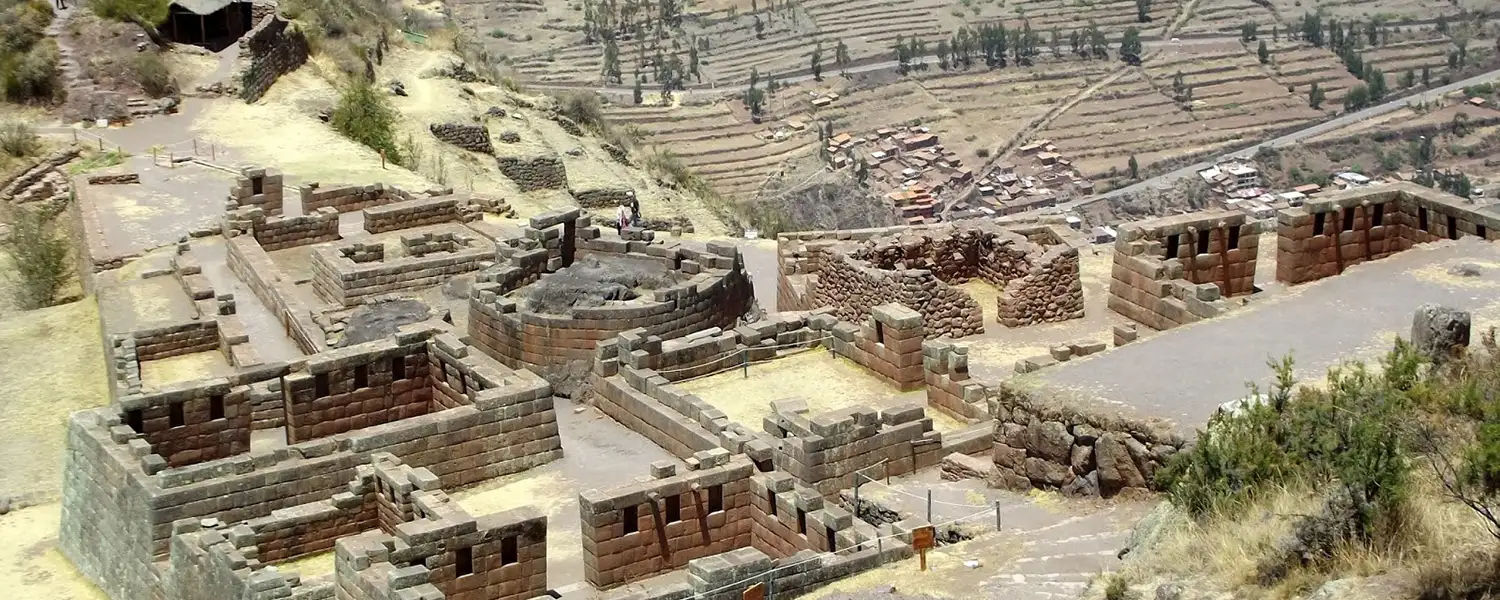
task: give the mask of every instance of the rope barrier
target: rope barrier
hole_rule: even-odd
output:
[[[698,599],[747,583],[762,579],[776,572],[795,567],[812,562],[823,560],[827,554],[837,555],[853,551],[861,551],[864,545],[873,543],[877,544],[882,541],[901,538],[901,534],[893,534],[888,536],[877,537],[848,548],[818,555],[802,561],[778,567],[732,583],[704,592],[695,593],[691,598]],[[986,516],[991,515],[994,507],[986,507],[985,511],[980,511],[973,514],[940,523],[930,524],[935,528],[960,523],[982,515]]]
[[[894,487],[869,477],[865,475],[865,483],[871,483],[882,487],[896,493],[921,500],[925,502],[929,500],[927,497],[914,494]],[[993,511],[993,505],[986,506],[961,503],[946,502],[938,500],[931,500],[932,503],[942,505],[961,508],[986,508]]]

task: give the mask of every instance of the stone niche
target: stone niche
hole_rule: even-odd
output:
[[[805,309],[830,305],[842,321],[862,322],[874,305],[894,300],[923,314],[927,337],[960,337],[984,332],[984,310],[970,294],[957,287],[977,278],[998,288],[996,322],[1011,327],[1081,318],[1084,311],[1077,250],[1058,227],[1049,225],[1009,226],[982,220],[932,226],[898,227],[870,230],[786,234],[780,238],[781,274],[777,292],[783,308]]]
[[[1226,298],[1253,293],[1258,247],[1258,229],[1243,213],[1222,211],[1208,214],[1184,215],[1124,225],[1115,243],[1108,306],[1113,310],[1153,329],[1162,330],[1220,315],[1234,306]]]

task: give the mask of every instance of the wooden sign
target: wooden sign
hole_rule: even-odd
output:
[[[919,554],[919,568],[922,572],[927,570],[926,555],[926,551],[935,546],[935,534],[933,526],[926,526],[913,530],[913,540],[912,544]]]
[[[742,595],[742,600],[765,600],[765,585],[762,583],[756,583],[745,590]]]

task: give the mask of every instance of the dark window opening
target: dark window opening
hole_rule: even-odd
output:
[[[723,510],[723,489],[722,485],[713,485],[708,488],[708,505],[707,510],[711,513]]]
[[[769,514],[772,516],[776,516],[778,514],[776,492],[772,491],[768,491]]]
[[[674,495],[666,497],[665,508],[665,521],[668,523],[674,523],[681,520],[681,514],[680,495]]]
[[[221,395],[215,395],[210,398],[209,413],[210,411],[209,419],[214,420],[225,418],[224,401],[224,397]]]
[[[798,534],[806,536],[806,514],[805,510],[798,506],[797,513],[797,522]]]
[[[255,177],[251,179],[252,189],[252,195],[258,195],[264,193],[264,177]]]
[[[634,505],[623,507],[622,512],[623,534],[633,533],[638,531],[638,508]]]
[[[1176,257],[1180,240],[1179,234],[1172,234],[1167,237],[1165,259],[1171,259]]]
[[[397,356],[392,358],[390,363],[392,382],[405,378],[405,364],[404,357]]]
[[[1314,235],[1323,235],[1325,227],[1326,213],[1314,213],[1314,229],[1313,231]]]
[[[1341,231],[1350,231],[1354,229],[1355,215],[1355,207],[1346,207],[1343,212],[1343,221]]]
[[[1226,250],[1236,250],[1239,246],[1239,240],[1241,233],[1241,229],[1239,225],[1233,225],[1228,230],[1228,236],[1226,242]]]
[[[169,427],[180,427],[185,425],[185,411],[183,402],[177,402],[169,404]]]
[[[325,373],[315,374],[315,396],[322,397],[330,395],[330,388],[328,375]]]
[[[1476,235],[1483,239],[1487,239],[1487,230],[1486,226],[1482,225],[1476,225]]]
[[[1428,220],[1428,210],[1424,207],[1419,207],[1418,214],[1418,219],[1419,221],[1418,228],[1423,231],[1428,231],[1429,227]]]
[[[363,388],[368,386],[368,367],[365,365],[357,365],[354,370],[354,384],[356,388]]]
[[[883,323],[876,321],[875,324],[875,333],[876,339],[875,341],[879,344],[884,344],[884,332]]]
[[[131,429],[137,433],[143,433],[144,426],[143,423],[143,414],[141,410],[130,410],[126,412],[126,422]]]
[[[1370,216],[1371,218],[1371,227],[1377,227],[1382,226],[1383,222],[1384,204],[1379,204],[1371,207],[1372,212]]]
[[[517,536],[506,536],[501,538],[501,566],[518,563],[518,540]]]
[[[455,552],[455,575],[458,577],[469,575],[473,573],[473,559],[471,547],[458,548]]]
[[[1197,237],[1197,254],[1207,254],[1210,249],[1210,243],[1212,234],[1212,230],[1208,230],[1199,233]]]
[[[825,527],[827,546],[827,551],[832,552],[837,552],[836,535],[835,530],[831,527]]]
[[[1457,226],[1457,221],[1455,216],[1447,216],[1447,226],[1450,239],[1455,240],[1459,239],[1460,235],[1460,232]]]

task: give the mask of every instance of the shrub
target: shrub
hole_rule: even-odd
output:
[[[71,266],[69,262],[69,246],[67,240],[59,234],[48,216],[41,212],[16,207],[6,216],[11,235],[3,242],[16,270],[15,302],[22,309],[32,309],[53,305],[58,294],[71,275]]]
[[[1124,577],[1118,574],[1109,575],[1105,588],[1104,600],[1127,600],[1131,598],[1127,582]]]
[[[153,51],[148,51],[137,54],[132,64],[132,69],[134,77],[146,94],[154,98],[159,98],[175,94],[178,90],[177,83],[159,54]]]
[[[51,40],[41,40],[23,54],[0,55],[0,100],[15,102],[50,102],[56,98],[62,89],[58,84],[58,69],[59,55],[55,42]]]
[[[335,129],[347,137],[378,151],[384,152],[387,160],[401,164],[401,155],[395,143],[394,130],[397,114],[386,98],[365,79],[356,77],[343,91],[338,104],[332,114],[331,123]]]
[[[976,151],[977,156],[981,158],[986,158],[990,156],[991,152],[988,148],[981,148]]]
[[[19,121],[10,121],[0,124],[0,150],[13,157],[22,158],[30,156],[37,153],[41,147],[40,139],[33,128],[29,124]]]
[[[601,102],[597,94],[590,92],[572,92],[558,98],[559,112],[582,127],[590,129],[596,132],[604,132],[608,127]]]

